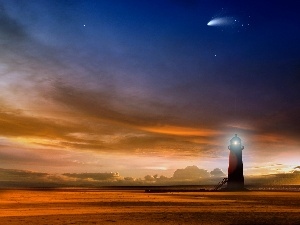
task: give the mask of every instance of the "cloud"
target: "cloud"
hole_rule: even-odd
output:
[[[245,180],[246,184],[257,185],[300,185],[300,175],[299,171],[291,171],[293,172],[285,173],[272,174],[261,176],[250,176],[245,178]]]
[[[112,182],[120,180],[121,178],[119,174],[120,173],[115,173],[112,172],[108,173],[65,173],[61,175],[72,178],[75,178],[79,180],[85,180],[102,181],[107,181]]]
[[[183,169],[178,169],[174,172],[173,176],[169,178],[167,177],[160,177],[157,175],[152,176],[148,175],[145,177],[144,182],[150,185],[152,184],[159,185],[193,185],[197,184],[201,185],[215,185],[224,177],[227,175],[219,168],[213,169],[210,173],[204,169],[200,169],[196,166],[189,166]],[[259,185],[257,186],[282,185],[300,185],[300,171],[294,170],[288,173],[282,173],[272,174],[253,176],[245,176],[245,184],[252,186]]]
[[[74,173],[56,174],[42,173],[25,170],[7,169],[0,169],[0,177],[1,187],[90,187],[110,185],[118,185],[118,181],[124,180],[129,182],[133,180],[126,179],[126,180],[117,173]]]
[[[101,66],[92,62],[83,64],[77,63],[76,66],[69,64],[70,56],[73,60],[75,54],[68,52],[63,52],[49,44],[41,42],[39,38],[35,36],[31,29],[36,25],[33,20],[29,26],[18,20],[16,16],[20,10],[19,6],[15,10],[6,10],[10,4],[6,4],[0,19],[4,24],[0,29],[1,35],[8,37],[15,37],[5,39],[10,47],[0,53],[6,61],[5,65],[8,66],[3,79],[4,83],[2,91],[5,101],[9,105],[2,108],[0,126],[0,135],[10,139],[21,137],[24,142],[44,148],[59,148],[79,150],[112,151],[136,152],[147,150],[159,153],[161,149],[172,152],[183,152],[188,155],[194,155],[195,149],[202,149],[201,153],[208,152],[214,147],[207,143],[199,143],[200,138],[204,141],[206,136],[210,136],[214,130],[206,129],[204,125],[200,128],[190,128],[181,120],[185,117],[180,113],[173,113],[181,111],[181,106],[168,101],[163,101],[159,98],[153,98],[144,90],[132,94],[130,90],[135,87],[124,87],[123,83],[119,85],[120,78],[117,72],[111,73],[105,68],[107,64]],[[30,8],[28,4],[23,3],[23,7]],[[79,51],[83,56],[86,52]],[[196,142],[195,137],[200,137]],[[29,14],[35,14],[29,10]],[[37,17],[42,16],[38,12]],[[4,100],[0,104],[4,106]],[[84,119],[85,123],[79,122]],[[81,59],[76,57],[75,61]],[[73,136],[80,133],[81,135]]]
[[[76,130],[75,126],[61,120],[61,121],[44,118],[33,117],[25,115],[19,112],[8,109],[11,112],[0,112],[1,119],[0,122],[0,135],[8,137],[20,137],[20,136],[24,137],[59,138],[66,138],[66,135],[69,133],[75,132]]]
[[[207,170],[201,169],[200,169],[196,166],[189,166],[184,169],[178,169],[174,172],[173,177],[173,179],[178,180],[196,180],[202,178],[206,178],[210,176],[209,172]]]
[[[169,124],[173,124],[172,117],[168,117],[171,113],[172,107],[147,99],[142,99],[138,96],[132,96],[129,98],[123,95],[110,89],[108,90],[105,88],[100,91],[96,90],[80,89],[77,87],[68,86],[59,83],[55,84],[53,93],[49,93],[56,102],[61,104],[65,107],[67,107],[77,112],[86,117],[100,120],[104,120],[129,126],[130,127],[146,127],[155,126],[162,123]]]
[[[156,181],[156,177],[150,175],[146,175],[144,178],[145,181],[148,182],[152,182]]]
[[[47,179],[49,175],[48,173],[42,173],[30,171],[21,170],[9,169],[1,169],[0,167],[0,175],[1,187],[42,187],[53,186],[53,183],[51,182]]]
[[[44,162],[44,159],[49,158],[45,149],[51,150],[63,150],[71,149],[75,151],[86,151],[91,150],[97,152],[120,152],[124,154],[131,152],[137,154],[164,155],[167,151],[169,156],[176,157],[192,157],[202,155],[211,155],[219,148],[215,144],[210,144],[211,140],[205,138],[206,131],[195,133],[178,134],[179,128],[169,128],[167,133],[159,131],[159,125],[156,131],[145,131],[142,124],[134,126],[120,124],[113,121],[109,121],[96,117],[87,116],[80,120],[81,116],[71,115],[62,118],[37,116],[33,116],[20,110],[15,109],[2,103],[3,108],[0,112],[0,134],[3,138],[1,142],[6,144],[0,147],[0,154],[11,162],[17,163],[21,160],[24,163],[27,159],[30,164],[33,158],[37,159],[34,164],[38,162]],[[23,152],[27,152],[30,147],[35,149],[35,152],[17,155],[12,151],[6,152],[6,149],[23,149]],[[57,159],[52,158],[57,164],[61,161],[59,157]],[[182,128],[183,132],[188,129]]]
[[[131,186],[160,185],[164,186],[169,185],[216,185],[225,174],[218,168],[216,168],[209,173],[206,169],[200,169],[196,166],[189,166],[183,169],[177,169],[174,173],[172,177],[168,177],[156,174],[154,175],[146,175],[142,180],[141,178],[125,177],[116,172],[83,173],[73,173],[55,174],[36,172],[27,170],[7,169],[0,168],[0,187],[5,188],[40,187],[91,187],[114,186]],[[288,173],[282,173],[254,176],[245,176],[245,184],[247,185],[259,187],[277,185],[300,185],[300,173],[297,169]]]
[[[296,138],[297,137],[299,137],[300,133],[300,123],[297,119],[300,112],[300,109],[294,108],[295,109],[291,109],[282,111],[277,111],[276,113],[272,113],[271,115],[267,117],[257,121],[257,123],[255,127],[257,128],[257,133],[268,136],[265,141],[268,143],[276,143],[285,142],[287,141],[297,143]],[[263,141],[265,140],[260,140]]]
[[[243,71],[241,64],[234,67],[225,65],[215,71],[200,62],[188,46],[178,44],[173,38],[157,42],[154,48],[148,49],[148,37],[139,39],[140,45],[129,42],[120,30],[106,27],[104,22],[96,23],[100,28],[101,35],[89,33],[88,28],[83,32],[76,26],[83,21],[78,19],[80,4],[72,6],[72,10],[65,10],[69,3],[47,2],[19,2],[3,1],[0,9],[1,77],[0,87],[1,91],[0,136],[9,141],[5,149],[28,148],[33,147],[37,153],[33,158],[15,155],[11,152],[0,152],[3,157],[14,163],[34,161],[44,163],[45,149],[66,149],[76,153],[82,151],[94,151],[91,155],[110,152],[123,154],[152,155],[171,157],[197,157],[201,156],[218,157],[220,150],[224,145],[220,141],[232,130],[227,121],[240,121],[250,124],[249,128],[237,130],[248,136],[249,144],[254,143],[253,151],[259,151],[263,154],[269,154],[268,150],[260,151],[259,144],[268,145],[274,154],[282,150],[282,144],[299,146],[299,110],[293,107],[289,110],[278,108],[278,102],[285,100],[279,91],[275,93],[265,88],[262,80],[254,81],[251,70],[242,73],[248,85],[238,84],[241,79],[232,78],[237,74],[232,70]],[[187,1],[175,0],[174,3],[193,7],[198,4],[195,0]],[[236,119],[231,108],[233,99],[237,99],[238,111]],[[298,93],[295,84],[285,90]],[[296,83],[298,76],[287,82]],[[53,161],[62,160],[54,154]],[[186,57],[187,64],[182,62],[182,55]],[[224,76],[224,69],[226,74],[233,72],[233,76]],[[267,77],[265,79],[268,83],[273,81]],[[183,46],[179,49],[171,46]],[[240,92],[243,96],[234,96]],[[294,98],[292,104],[298,103]],[[181,74],[189,74],[187,78]],[[260,85],[253,91],[255,85]]]
[[[18,23],[19,22],[8,15],[4,6],[0,3],[0,21],[1,25],[0,30],[0,35],[2,44],[4,43],[2,42],[6,43],[18,41],[19,42],[28,38],[28,35],[23,26]],[[2,45],[4,49],[7,47],[11,47],[7,45]]]
[[[214,177],[225,177],[226,176],[224,172],[219,168],[216,168],[210,172],[210,175]]]
[[[45,178],[48,174],[49,173],[42,173],[30,171],[22,170],[8,169],[4,169],[0,168],[1,177],[2,181],[10,180],[13,181],[26,181]]]

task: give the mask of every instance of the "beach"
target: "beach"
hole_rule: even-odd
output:
[[[254,191],[244,192],[192,192],[152,193],[145,193],[144,190],[107,190],[71,189],[55,189],[53,190],[2,190],[0,196],[0,220],[2,225],[13,224],[53,224],[57,225],[68,224],[299,224],[300,218],[300,192],[274,192],[262,191],[258,192]]]

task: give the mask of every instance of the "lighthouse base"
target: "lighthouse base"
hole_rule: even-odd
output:
[[[246,191],[250,191],[250,190],[244,187],[245,188],[233,189],[229,188],[225,187],[227,188],[223,188],[217,191],[221,191],[224,192],[222,191],[227,192],[237,192]]]
[[[227,189],[234,190],[241,190],[245,189],[244,184],[243,182],[228,182],[227,187]]]
[[[227,185],[227,189],[232,190],[242,190],[246,189],[244,187],[244,177],[242,176],[237,177],[231,176],[229,176],[228,179]]]

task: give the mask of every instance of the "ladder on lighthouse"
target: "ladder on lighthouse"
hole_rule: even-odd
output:
[[[215,191],[222,187],[222,186],[228,182],[228,178],[223,178],[223,180],[218,183],[213,190]]]

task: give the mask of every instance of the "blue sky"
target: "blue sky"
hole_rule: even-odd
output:
[[[157,173],[169,176],[178,168],[194,165],[209,171],[219,167],[226,173],[228,163],[227,143],[236,132],[245,144],[244,157],[245,173],[252,174],[287,172],[299,165],[299,85],[300,33],[299,28],[299,3],[295,1],[179,1],[117,1],[0,1],[0,42],[1,46],[0,63],[1,110],[0,151],[2,168],[47,172],[118,172],[127,176],[137,177]],[[211,19],[229,17],[237,21],[233,24],[221,26],[206,26]],[[266,166],[280,164],[277,168]]]

